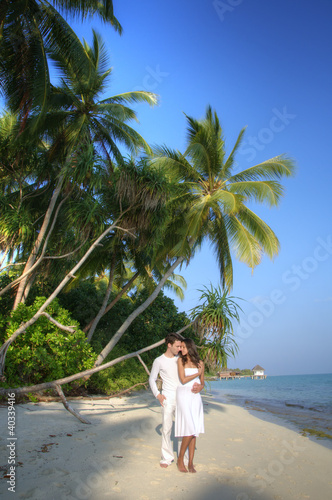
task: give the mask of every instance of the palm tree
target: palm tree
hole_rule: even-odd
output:
[[[84,39],[80,47],[79,60],[71,60],[62,54],[57,52],[50,53],[50,57],[54,62],[61,78],[61,85],[57,87],[53,86],[49,101],[50,110],[46,115],[43,126],[47,133],[56,138],[51,149],[52,155],[56,155],[59,150],[62,156],[72,153],[73,149],[78,144],[94,144],[100,154],[104,155],[111,164],[114,158],[119,166],[124,163],[123,157],[116,143],[121,143],[132,153],[136,154],[138,149],[143,147],[146,151],[150,151],[149,146],[139,134],[126,123],[137,119],[136,112],[128,107],[129,103],[144,102],[154,106],[157,102],[157,96],[151,92],[143,91],[126,92],[98,101],[99,96],[103,93],[111,75],[108,59],[104,44],[100,36],[93,30],[93,42],[91,48]]]
[[[121,221],[121,227],[127,231],[125,235],[118,233],[110,235],[104,240],[102,248],[95,252],[81,269],[80,273],[81,277],[96,276],[108,269],[110,277],[103,305],[96,318],[86,327],[85,332],[89,329],[88,340],[91,338],[100,318],[109,311],[116,301],[108,302],[112,289],[112,279],[122,282],[125,275],[127,283],[126,291],[133,283],[136,291],[143,287],[152,292],[160,278],[164,274],[165,264],[154,257],[153,249],[160,236],[165,210],[167,188],[164,177],[155,173],[144,160],[137,162],[133,160],[125,161],[121,167],[114,170],[114,178],[118,178],[116,185],[117,196],[107,187],[99,191],[99,199],[105,207],[112,207],[112,214],[117,214],[120,206],[124,209],[129,206],[131,207]],[[165,283],[165,287],[172,288],[183,299],[183,292],[181,288],[175,281],[179,282],[183,286],[187,285],[182,277],[172,275]],[[141,184],[145,185],[144,200],[141,198],[140,189]],[[133,281],[128,274],[128,265],[132,269],[135,277]],[[156,195],[159,189],[159,199]]]
[[[24,323],[14,332],[10,336],[0,348],[0,374],[3,373],[6,353],[9,346],[14,340],[30,326],[34,324],[45,312],[48,306],[66,286],[100,244],[103,239],[112,232],[123,231],[125,234],[125,229],[119,226],[124,215],[132,210],[133,211],[132,220],[149,220],[153,211],[158,211],[159,207],[164,205],[165,191],[162,182],[156,182],[156,177],[152,174],[148,183],[147,174],[144,170],[137,170],[137,174],[133,181],[132,186],[123,193],[119,189],[118,198],[121,199],[118,212],[110,215],[109,219],[104,224],[104,230],[99,233],[92,243],[90,241],[85,250],[79,258],[75,259],[74,265],[34,315],[34,316]],[[113,188],[118,188],[114,182]]]
[[[197,120],[187,116],[188,126],[188,145],[184,154],[164,147],[156,148],[153,162],[176,177],[186,191],[186,223],[183,231],[182,246],[199,244],[205,239],[211,243],[219,265],[222,284],[231,290],[233,283],[233,276],[231,250],[235,253],[236,258],[253,269],[259,264],[264,253],[272,259],[279,253],[279,240],[272,230],[248,205],[253,202],[264,203],[270,207],[277,206],[283,193],[283,188],[279,181],[283,177],[288,177],[294,175],[294,164],[292,160],[283,155],[272,158],[238,173],[234,173],[236,153],[241,143],[245,130],[242,129],[231,152],[227,158],[222,129],[217,114],[208,106],[204,120]]]
[[[85,183],[91,184],[98,181],[99,172],[95,168],[93,159],[82,164],[81,159],[93,147],[92,156],[103,155],[107,163],[110,175],[114,167],[114,158],[120,165],[125,162],[117,144],[121,144],[135,154],[139,148],[150,149],[142,137],[131,127],[126,122],[137,119],[136,113],[126,105],[135,102],[146,102],[153,106],[156,102],[155,94],[143,91],[129,92],[98,101],[98,97],[103,91],[111,70],[106,70],[107,60],[104,46],[99,36],[94,32],[92,48],[86,42],[80,45],[79,62],[68,61],[63,54],[50,54],[56,63],[62,75],[62,86],[53,87],[49,100],[50,111],[46,113],[43,122],[46,137],[49,138],[48,161],[58,166],[54,171],[52,195],[44,218],[26,264],[23,274],[29,273],[35,262],[43,241],[46,235],[59,199],[63,200],[64,189],[78,189],[84,193],[86,189]],[[19,285],[14,305],[15,309],[19,303],[26,298],[25,290],[29,279],[26,275]],[[76,72],[78,64],[82,72]]]
[[[45,159],[46,146],[39,141],[24,142],[18,139],[20,124],[17,114],[6,112],[0,118],[0,246],[0,250],[9,256],[22,252],[24,246],[32,245],[34,235],[33,226],[31,222],[33,213],[36,219],[43,215],[41,199],[45,196],[45,177],[44,173],[47,167]],[[38,203],[35,202],[38,197]]]
[[[278,205],[284,189],[279,181],[283,177],[288,177],[294,174],[294,162],[285,156],[278,156],[237,173],[233,173],[236,153],[241,143],[245,129],[241,131],[231,152],[227,158],[221,126],[217,114],[208,106],[204,120],[197,120],[187,116],[188,126],[188,145],[184,154],[165,147],[156,148],[150,163],[173,182],[177,180],[178,192],[169,205],[170,220],[165,231],[165,240],[158,248],[165,253],[169,268],[148,300],[129,316],[97,358],[95,365],[100,365],[135,318],[152,303],[168,278],[177,267],[190,260],[203,241],[208,240],[213,246],[219,266],[222,286],[230,290],[233,284],[233,272],[231,254],[231,248],[238,259],[253,269],[259,264],[264,253],[272,258],[278,254],[279,242],[273,230],[256,214],[247,205],[252,202],[264,203],[271,207]]]
[[[78,16],[97,15],[104,21],[110,23],[120,34],[122,29],[113,12],[113,2],[109,0],[56,0],[52,2],[45,0],[30,0],[26,2],[19,2],[15,0],[2,0],[0,4],[0,91],[7,97],[9,108],[15,112],[20,112],[22,119],[21,127],[24,128],[26,119],[32,111],[39,110],[39,117],[47,108],[47,100],[50,89],[50,79],[47,53],[48,49],[65,54],[67,58],[76,57],[76,50],[79,54],[78,40],[75,34],[65,20],[54,7],[58,7],[65,13]]]

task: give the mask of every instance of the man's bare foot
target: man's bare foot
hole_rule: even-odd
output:
[[[190,473],[195,473],[197,472],[193,465],[188,465],[188,469]]]
[[[160,467],[165,468],[169,467],[168,466],[168,464],[164,463],[160,463]]]
[[[188,471],[184,465],[183,461],[178,460],[177,462],[177,466],[179,471],[185,473],[189,472]]]

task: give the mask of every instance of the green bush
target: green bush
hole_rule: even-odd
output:
[[[76,329],[73,334],[60,329],[45,317],[41,317],[23,333],[9,346],[6,357],[6,365],[5,369],[6,385],[13,386],[31,385],[56,380],[93,367],[96,356],[91,347],[86,341],[84,332],[79,330],[77,322],[71,319],[70,314],[58,304],[56,299],[47,309],[47,313],[64,326],[72,326]],[[0,318],[0,323],[2,342],[12,335],[22,323],[28,321],[37,311],[45,301],[45,297],[37,297],[33,304],[29,306],[22,304],[8,316]]]
[[[86,343],[85,334],[79,328],[86,324],[97,312],[101,299],[91,283],[84,283],[83,285],[59,297],[47,308],[47,312],[62,325],[77,327],[75,333],[71,334],[59,329],[46,318],[42,317],[15,340],[8,349],[5,372],[6,382],[0,385],[8,387],[37,384],[65,377],[92,367],[97,356],[131,312],[147,298],[148,292],[144,291],[139,294],[134,305],[127,299],[121,299],[114,307],[100,322],[90,345]],[[171,331],[177,331],[189,321],[184,313],[179,313],[173,301],[161,292],[153,304],[134,321],[104,362],[135,351],[158,341]],[[138,358],[132,358],[95,374],[83,385],[89,392],[111,394],[122,391],[140,382],[147,382],[148,377]],[[9,310],[10,304],[0,314],[0,339],[3,343],[21,324],[32,317],[46,299],[38,296],[31,305],[20,305],[14,313]],[[142,359],[150,369],[155,357],[165,351],[165,344],[157,348],[143,354]],[[192,336],[191,328],[184,335]],[[62,387],[68,390],[69,385]]]
[[[122,391],[135,385],[141,382],[148,382],[148,376],[140,362],[131,358],[104,370],[96,373],[88,380],[88,391],[94,393],[113,394]]]

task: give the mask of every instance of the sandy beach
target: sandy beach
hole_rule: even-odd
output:
[[[163,470],[159,465],[160,452],[161,408],[149,391],[141,391],[130,396],[107,399],[85,399],[70,401],[70,405],[91,421],[91,425],[83,424],[66,410],[60,402],[15,404],[15,440],[10,438],[7,423],[8,408],[4,406],[0,407],[1,421],[1,477],[0,496],[4,499],[14,498],[39,500],[74,499],[101,500],[105,499],[122,500],[186,499],[191,500],[246,500],[253,499],[276,500],[301,499],[324,500],[332,499],[332,451],[321,444],[301,435],[294,430],[258,418],[241,407],[219,403],[208,395],[203,395],[205,418],[205,433],[198,438],[195,458],[196,474],[180,474],[175,464]],[[10,486],[8,475],[10,458],[15,460],[15,492],[8,490]]]

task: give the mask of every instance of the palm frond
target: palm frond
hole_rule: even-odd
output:
[[[88,16],[93,16],[98,14],[104,22],[109,22],[117,32],[121,35],[123,30],[121,25],[118,20],[114,15],[113,0],[53,0],[56,6],[63,11],[80,18],[84,19]]]
[[[248,265],[253,270],[261,261],[263,250],[258,240],[250,232],[239,219],[236,215],[229,215],[227,223],[227,227],[232,248],[238,260]]]
[[[261,218],[247,207],[243,206],[241,210],[237,216],[239,220],[242,224],[246,226],[250,232],[256,239],[259,243],[266,254],[272,259],[278,254],[280,249],[280,245],[279,241],[277,237],[273,231]]]
[[[235,144],[232,150],[223,166],[221,176],[224,179],[230,177],[231,172],[234,166],[235,160],[235,155],[241,144],[246,128],[245,126],[240,132]]]
[[[227,185],[227,187],[231,193],[235,193],[240,194],[248,201],[254,201],[262,203],[267,203],[270,207],[277,206],[283,193],[283,186],[279,182],[275,181],[267,181],[244,181],[234,182]]]
[[[102,100],[101,103],[106,103],[110,102],[119,103],[140,103],[145,102],[152,106],[156,105],[158,102],[158,98],[157,94],[151,92],[145,91],[131,91],[133,92],[128,92],[117,95],[107,99]]]
[[[293,160],[285,155],[279,155],[247,169],[242,171],[227,179],[229,183],[246,181],[267,180],[277,180],[283,177],[288,177],[293,176],[295,172],[295,168]]]

